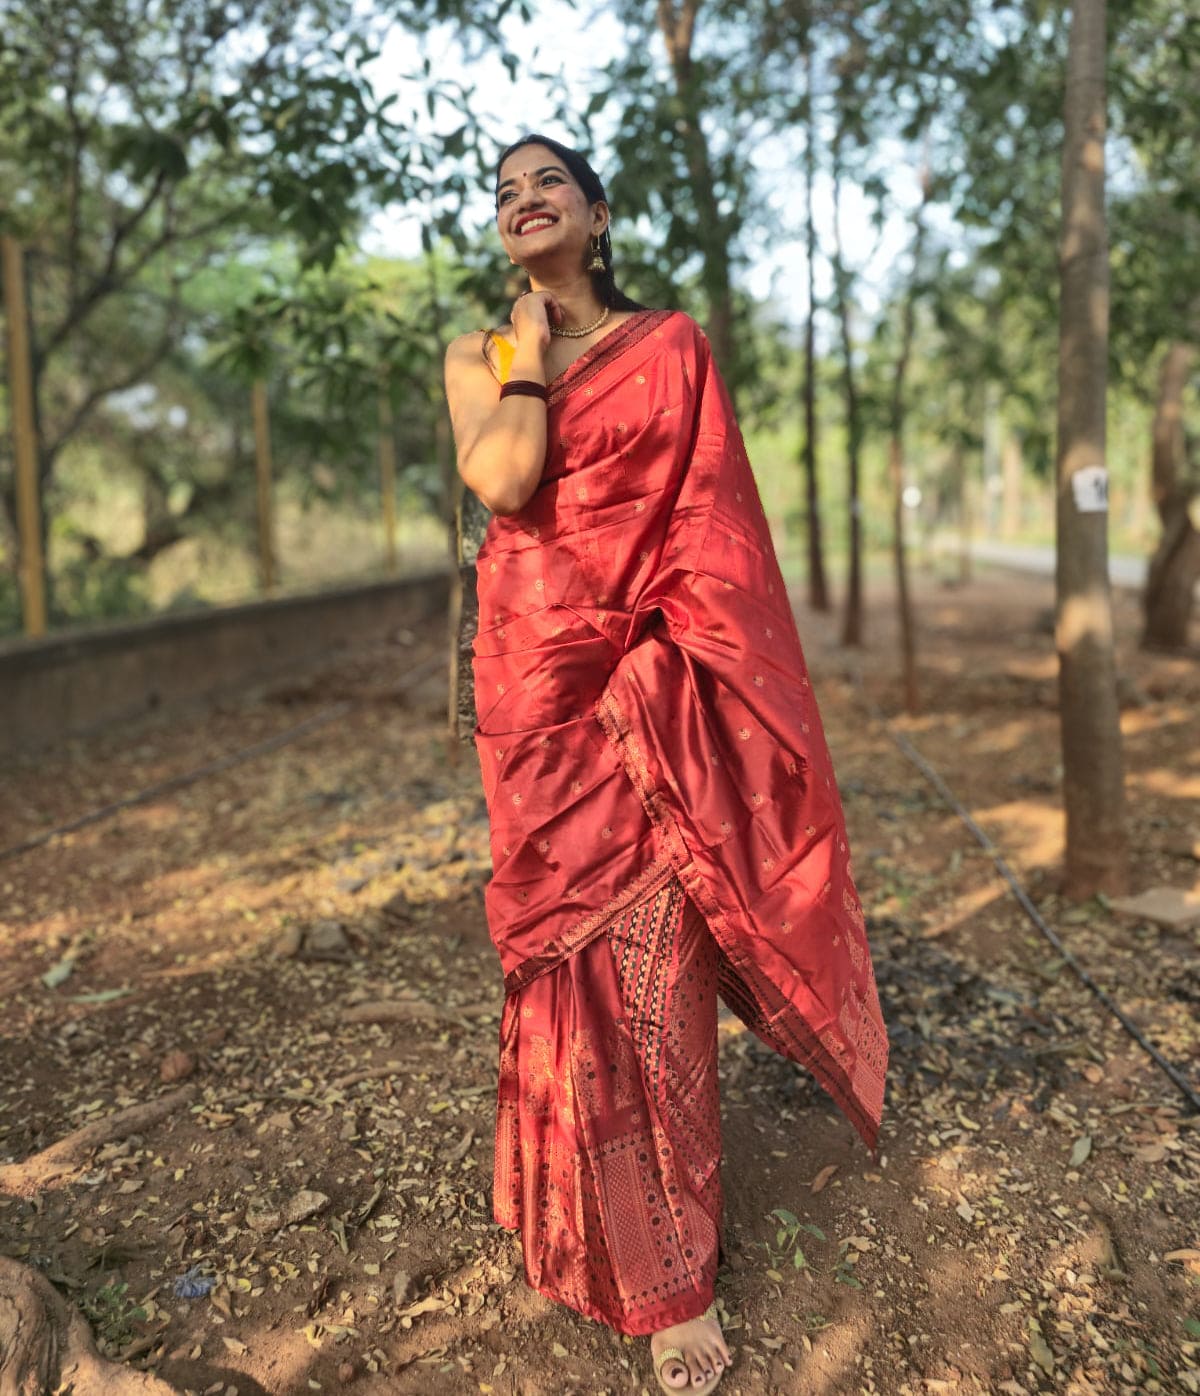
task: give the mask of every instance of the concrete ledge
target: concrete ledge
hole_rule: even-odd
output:
[[[16,639],[0,647],[0,758],[37,751],[67,736],[76,736],[156,710],[187,705],[244,687],[254,681],[310,664],[349,644],[382,637],[396,628],[415,625],[447,610],[451,573],[448,567],[394,579],[193,612],[172,614],[99,628],[77,628],[34,640]]]

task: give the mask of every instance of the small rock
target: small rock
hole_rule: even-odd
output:
[[[329,1205],[330,1198],[314,1190],[303,1189],[282,1202],[270,1197],[255,1198],[248,1203],[245,1218],[246,1226],[257,1231],[271,1231],[306,1220],[316,1215]]]
[[[245,1215],[245,1223],[250,1229],[258,1231],[274,1231],[282,1225],[282,1211],[279,1206],[264,1199],[253,1199],[248,1203]]]
[[[298,926],[288,926],[276,940],[273,947],[273,953],[278,958],[294,958],[300,951],[303,941],[303,932]]]
[[[350,956],[351,948],[342,925],[338,921],[324,920],[314,924],[304,933],[303,957],[308,960],[343,960]]]
[[[169,1084],[185,1080],[192,1075],[196,1067],[195,1059],[186,1051],[177,1050],[167,1054],[160,1063],[160,1078],[162,1082]]]
[[[284,1210],[285,1223],[293,1224],[306,1220],[322,1211],[329,1205],[330,1199],[324,1194],[314,1190],[304,1189],[292,1196]]]
[[[412,919],[412,908],[407,898],[403,892],[397,892],[382,907],[382,912],[386,917],[396,920],[407,921]]]
[[[1120,915],[1137,920],[1148,920],[1165,929],[1183,930],[1200,923],[1200,882],[1191,888],[1164,886],[1149,889],[1135,896],[1113,899],[1112,909]]]
[[[350,1383],[356,1376],[356,1368],[354,1363],[349,1361],[343,1361],[338,1368],[337,1375],[339,1383],[346,1384]]]

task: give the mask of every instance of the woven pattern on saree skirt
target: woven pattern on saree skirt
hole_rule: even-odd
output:
[[[618,916],[602,935],[507,998],[503,1015],[496,1134],[494,1210],[498,1224],[520,1231],[527,1281],[534,1289],[626,1334],[644,1335],[700,1315],[712,1300],[722,1209],[716,1031],[718,950],[705,922],[675,878]]]

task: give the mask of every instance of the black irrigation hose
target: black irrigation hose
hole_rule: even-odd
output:
[[[0,862],[45,844],[56,837],[110,817],[118,812],[290,743],[341,716],[356,705],[352,700],[345,700],[282,732],[145,788],[87,813],[67,823],[48,830],[0,851]],[[401,689],[410,687],[447,661],[445,654],[434,654],[406,673]]]
[[[1117,1019],[1129,1035],[1142,1047],[1182,1093],[1194,1112],[1200,1112],[1200,1098],[1180,1070],[1164,1057],[1099,985],[1092,978],[1045,920],[992,841],[955,796],[936,769],[916,750],[903,734],[893,731],[884,714],[867,696],[861,673],[856,668],[851,671],[862,702],[870,714],[881,723],[888,735],[934,786],[945,802],[958,816],[988,854],[1029,918],[1086,986]]]

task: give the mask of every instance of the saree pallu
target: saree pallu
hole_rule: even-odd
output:
[[[484,893],[488,924],[506,979],[498,1149],[515,1161],[539,1127],[537,1071],[522,1034],[562,1043],[610,1032],[625,1000],[564,990],[571,977],[605,955],[621,922],[649,926],[658,895],[677,886],[711,938],[720,997],[771,1047],[808,1068],[855,1127],[876,1160],[888,1048],[832,763],[762,506],[729,399],[700,327],[680,312],[644,311],[623,322],[549,385],[547,461],[539,487],[521,512],[492,518],[477,559],[479,623],[474,645],[477,744],[491,829],[493,875]],[[537,1144],[541,1212],[549,1217],[549,1179],[573,1166],[577,1232],[606,1251],[622,1313],[587,1298],[578,1269],[558,1281],[530,1251],[530,1177],[508,1187],[498,1173],[496,1221],[523,1226],[528,1276],[537,1287],[619,1325],[650,1320],[631,1315],[627,1284],[596,1209],[597,1186],[565,1158],[590,1156],[587,1131],[615,1136],[622,1107],[615,1096],[581,1130],[577,1096],[554,1109],[559,1151]],[[661,1153],[646,1153],[647,1197],[673,1185]],[[707,1260],[701,1259],[687,1318],[702,1311]],[[576,1017],[578,1030],[554,1026],[558,995]],[[701,1209],[719,1196],[696,1185],[688,1195]],[[671,961],[667,949],[647,942],[641,953]]]

